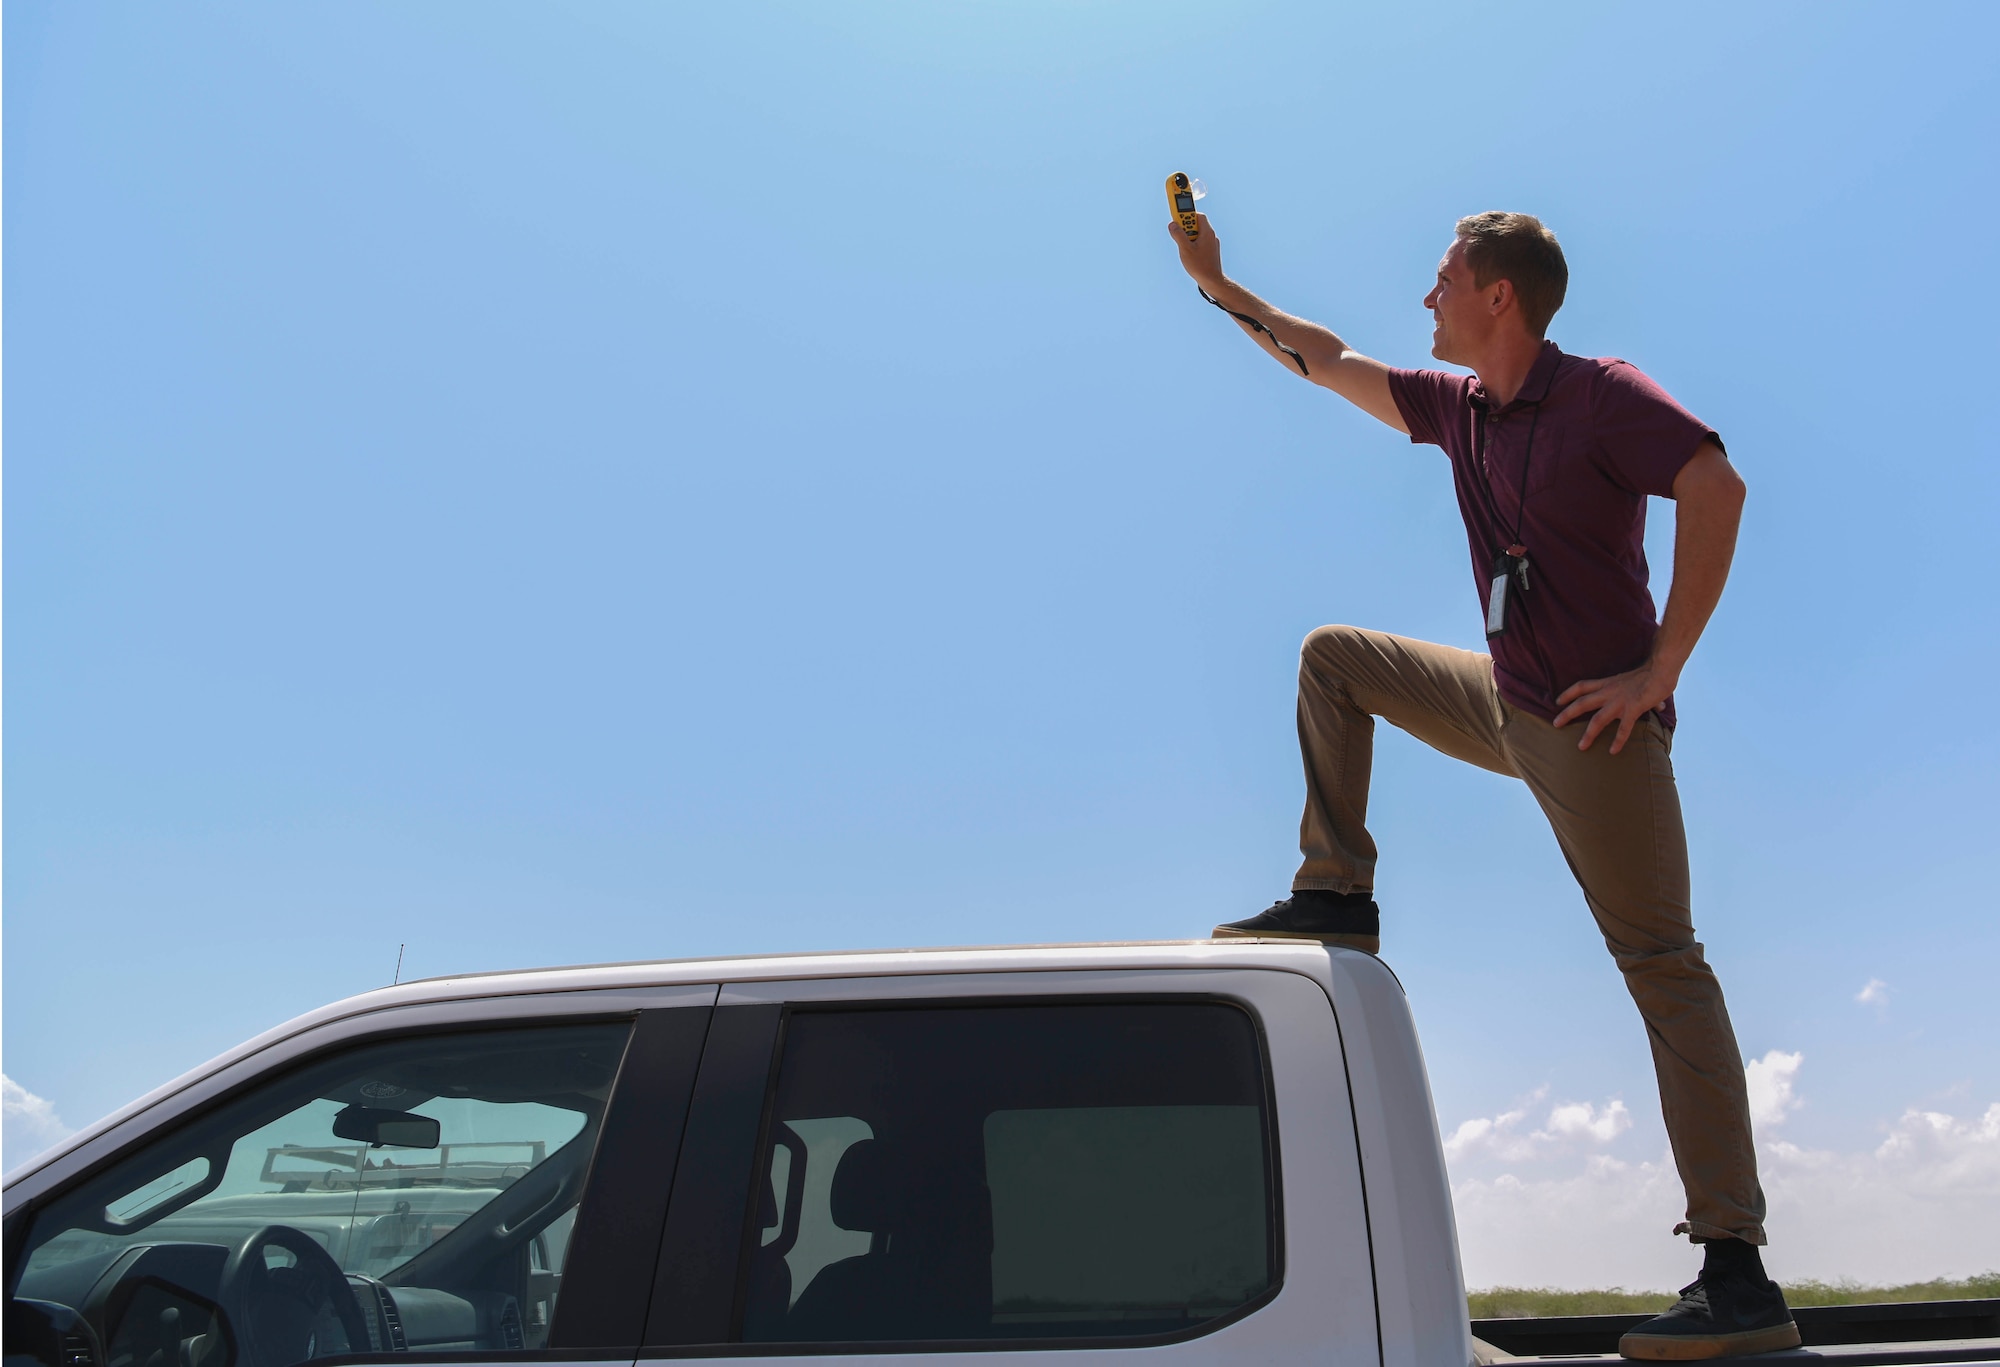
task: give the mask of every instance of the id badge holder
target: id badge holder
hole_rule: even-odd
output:
[[[1527,585],[1527,558],[1509,551],[1500,553],[1494,561],[1489,587],[1485,631],[1486,637],[1491,638],[1504,634],[1507,629],[1510,593],[1516,588],[1525,589]]]

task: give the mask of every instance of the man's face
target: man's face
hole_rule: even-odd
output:
[[[1492,291],[1477,288],[1472,270],[1465,260],[1465,242],[1456,239],[1439,264],[1436,284],[1422,302],[1434,315],[1433,357],[1447,363],[1469,365],[1482,353],[1495,325],[1488,296]]]

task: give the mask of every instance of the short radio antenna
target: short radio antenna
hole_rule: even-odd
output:
[[[395,975],[392,981],[392,985],[399,985],[400,981],[400,971],[404,956],[404,952],[406,948],[406,943],[400,943],[396,965]]]

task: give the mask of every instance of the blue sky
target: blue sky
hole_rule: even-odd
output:
[[[294,1012],[406,973],[742,951],[1195,935],[1279,897],[1296,859],[1295,649],[1313,625],[1338,620],[1476,646],[1480,622],[1444,461],[1272,365],[1194,295],[1164,237],[1163,175],[1200,174],[1234,275],[1394,364],[1426,361],[1424,291],[1456,216],[1494,206],[1539,212],[1564,239],[1573,285],[1550,334],[1569,351],[1630,358],[1722,432],[1752,491],[1735,579],[1683,685],[1677,749],[1702,935],[1725,980],[1746,1058],[1767,1061],[1766,1139],[1853,1169],[1852,1189],[1946,1182],[1903,1252],[1867,1231],[1808,1238],[1837,1195],[1774,1196],[1772,1266],[1796,1275],[1939,1275],[1999,1264],[2000,1133],[1993,842],[1996,432],[1988,373],[1999,11],[1988,5],[1546,7],[1124,4],[60,6],[15,0],[5,8],[5,1045],[10,1159]],[[1418,1010],[1445,1130],[1495,1122],[1454,1158],[1473,1280],[1571,1277],[1559,1248],[1481,1251],[1482,1182],[1644,1181],[1664,1143],[1641,1029],[1529,797],[1384,730],[1374,802],[1387,950]],[[1631,1277],[1668,1285],[1685,1259],[1646,1207]],[[1911,1125],[1958,1139],[1936,1166],[1883,1176]],[[1657,508],[1651,544],[1663,592],[1672,510]]]

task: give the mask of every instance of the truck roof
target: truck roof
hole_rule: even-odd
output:
[[[668,985],[709,981],[720,976],[732,981],[766,981],[805,977],[1020,970],[1044,971],[1066,967],[1213,967],[1224,954],[1232,965],[1245,965],[1244,952],[1261,949],[1270,965],[1297,969],[1328,952],[1319,942],[1273,938],[1201,939],[1034,943],[1030,944],[854,949],[654,959],[539,968],[495,970],[420,979],[347,999],[359,1003],[416,987],[444,988],[450,997],[611,986]]]

